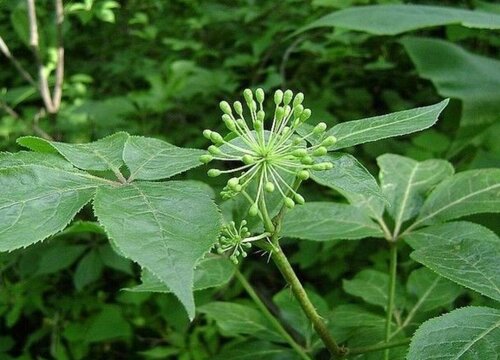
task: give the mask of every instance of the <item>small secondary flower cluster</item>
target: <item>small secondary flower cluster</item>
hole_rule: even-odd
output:
[[[219,237],[219,241],[216,245],[216,249],[219,254],[230,252],[229,258],[233,263],[238,264],[238,257],[242,256],[243,258],[247,256],[247,251],[252,247],[252,242],[264,239],[270,235],[269,233],[265,233],[252,237],[251,234],[246,226],[247,222],[243,220],[238,228],[233,220],[228,224],[223,226],[221,234]]]
[[[201,156],[199,160],[206,164],[213,160],[233,161],[242,162],[244,165],[228,170],[210,169],[207,174],[212,177],[227,173],[234,173],[242,171],[240,175],[229,179],[221,195],[226,199],[241,193],[252,203],[248,214],[255,216],[259,213],[259,201],[265,201],[265,192],[271,193],[277,189],[283,198],[285,206],[292,208],[296,203],[303,204],[305,200],[285,179],[287,173],[301,180],[309,179],[311,170],[319,171],[332,169],[333,164],[329,162],[317,162],[315,158],[325,155],[328,147],[336,142],[335,136],[325,136],[326,123],[319,123],[308,134],[301,136],[297,134],[296,130],[310,118],[311,110],[303,107],[304,94],[298,93],[294,96],[292,90],[277,90],[274,95],[275,110],[271,125],[265,123],[264,99],[265,95],[263,89],[256,89],[255,94],[248,88],[244,92],[245,101],[250,113],[251,127],[244,118],[242,102],[235,101],[232,108],[225,100],[219,104],[223,114],[222,119],[234,139],[227,141],[219,133],[209,130],[203,132],[204,136],[214,143],[208,149],[209,153]],[[257,182],[255,198],[251,198],[245,190],[254,178]],[[312,136],[319,137],[317,144],[310,147],[305,140]]]

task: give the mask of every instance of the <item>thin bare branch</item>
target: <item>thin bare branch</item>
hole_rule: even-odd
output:
[[[4,102],[5,101],[0,100],[0,108],[1,108],[8,114],[12,117],[16,119],[19,119],[20,117],[18,113],[12,108]]]
[[[30,74],[24,69],[20,63],[12,54],[10,50],[5,42],[1,36],[0,37],[0,50],[6,58],[10,61],[25,80],[35,87],[39,87],[38,86],[36,82]]]
[[[47,75],[45,71],[40,52],[39,43],[39,37],[37,21],[36,15],[35,0],[27,0],[28,16],[30,32],[30,46],[33,52],[37,63],[38,71],[39,90],[45,106],[46,110],[50,113],[54,113],[54,106],[51,97],[50,90],[48,84]]]
[[[63,33],[64,11],[63,4],[62,0],[55,0],[56,20],[56,32],[57,54],[57,63],[55,75],[56,77],[55,82],[55,86],[53,92],[52,98],[55,112],[58,111],[61,103],[63,80],[64,82],[64,52]]]
[[[33,131],[39,136],[47,140],[53,140],[53,138],[41,128],[40,129],[39,122],[40,118],[45,117],[46,115],[46,110],[42,107],[35,115],[33,121]]]

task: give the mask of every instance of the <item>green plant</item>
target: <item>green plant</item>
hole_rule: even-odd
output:
[[[179,148],[160,140],[119,133],[89,144],[69,144],[33,137],[19,138],[18,143],[32,152],[2,153],[0,159],[1,204],[0,250],[9,251],[36,243],[63,230],[79,210],[91,201],[94,213],[118,254],[137,262],[143,269],[142,284],[135,291],[171,292],[180,300],[192,320],[195,315],[193,291],[221,285],[229,280],[234,272],[226,257],[209,253],[214,246],[219,254],[226,254],[236,264],[254,245],[268,253],[289,285],[298,303],[332,357],[336,358],[385,349],[386,358],[398,356],[398,347],[408,344],[407,330],[421,313],[445,306],[460,294],[457,283],[498,301],[498,269],[495,262],[499,258],[498,238],[480,225],[449,221],[469,214],[499,211],[500,173],[498,169],[472,170],[455,174],[452,165],[443,160],[417,161],[389,153],[379,157],[380,185],[353,156],[335,150],[421,130],[434,125],[447,102],[381,116],[339,124],[327,131],[324,124],[310,126],[305,123],[311,112],[302,105],[304,95],[278,91],[274,94],[274,120],[265,119],[264,92],[259,88],[254,95],[251,90],[244,91],[253,129],[249,128],[239,102],[234,103],[235,117],[228,103],[222,101],[223,120],[229,131],[226,137],[207,130],[203,134],[213,142],[208,154],[200,150]],[[386,310],[385,331],[369,340],[378,339],[367,345],[355,338],[335,339],[331,331],[342,318],[324,319],[293,269],[279,242],[284,237],[318,241],[337,239],[386,238],[390,261],[389,274],[374,270],[363,270],[343,286],[346,291]],[[435,340],[420,334],[465,321],[469,313],[489,319],[467,332],[449,333],[450,337],[463,339],[468,346],[451,346],[442,352],[465,354],[487,344],[488,337],[498,334],[498,313],[494,308],[470,307],[426,322],[416,334],[407,357],[412,359]],[[226,220],[224,227],[210,188],[202,183],[190,180],[161,181],[200,165],[199,159],[205,163],[214,160],[237,161],[245,164],[229,170],[210,169],[209,176],[218,176],[244,170],[242,176],[230,178],[221,193],[223,200],[232,199],[233,214],[244,214]],[[297,343],[267,309],[242,275],[237,272],[236,276],[258,306],[266,320],[301,358],[308,358],[322,347],[317,345],[305,348]],[[410,257],[433,271],[417,268],[408,277],[409,292],[420,299],[414,303],[399,291],[398,253],[403,240],[415,248]],[[298,192],[301,182],[309,178],[341,193],[350,203],[306,202]],[[201,311],[223,324],[224,312],[210,310],[215,304],[202,306]],[[371,316],[347,307],[344,315]],[[353,320],[351,327],[367,325]],[[444,239],[444,243],[434,244],[434,238]],[[248,204],[238,201],[240,193]],[[339,345],[347,340],[348,346]]]

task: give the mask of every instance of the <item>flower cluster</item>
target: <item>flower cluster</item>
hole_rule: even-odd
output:
[[[252,242],[264,239],[270,235],[269,233],[265,233],[251,237],[251,234],[246,226],[247,222],[243,220],[238,228],[233,220],[228,224],[223,226],[221,233],[219,237],[219,241],[216,245],[216,249],[219,254],[226,253],[226,252],[230,253],[229,257],[232,262],[236,264],[239,262],[238,257],[247,257],[247,251],[252,247]]]
[[[266,192],[270,193],[277,191],[281,194],[287,207],[292,208],[296,203],[303,204],[305,199],[290,185],[289,174],[301,180],[309,179],[311,170],[319,171],[331,169],[334,165],[329,162],[318,162],[317,158],[327,154],[327,148],[336,142],[335,136],[325,136],[326,123],[319,123],[307,134],[300,136],[296,131],[311,117],[311,110],[303,107],[304,94],[298,93],[294,96],[292,90],[277,90],[274,95],[274,113],[271,124],[265,122],[266,114],[264,110],[264,90],[258,89],[254,93],[247,88],[244,92],[244,98],[250,114],[250,123],[245,119],[241,102],[235,101],[232,107],[225,100],[219,104],[223,114],[222,119],[230,133],[226,138],[215,132],[207,129],[203,133],[213,144],[208,149],[209,153],[201,156],[200,161],[206,163],[215,160],[242,162],[244,164],[228,170],[210,169],[207,174],[213,177],[223,174],[240,172],[238,176],[230,178],[221,195],[227,199],[242,192],[252,204],[249,211],[249,215],[257,215],[259,211],[259,201],[264,201]],[[253,198],[248,195],[247,189],[252,180],[256,180],[256,194]],[[310,146],[305,140],[312,136],[317,140],[316,145]]]

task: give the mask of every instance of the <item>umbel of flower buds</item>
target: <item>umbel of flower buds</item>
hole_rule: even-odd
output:
[[[252,237],[251,234],[246,226],[247,222],[244,219],[237,228],[235,222],[231,221],[230,223],[223,226],[222,229],[221,234],[216,245],[216,249],[219,254],[228,253],[231,261],[236,264],[239,262],[239,257],[246,257],[248,250],[252,247],[252,242],[264,239],[270,235],[269,233],[265,233]]]
[[[223,113],[222,119],[231,136],[229,142],[217,132],[206,130],[202,134],[213,143],[208,149],[208,153],[200,157],[200,161],[207,163],[213,160],[231,161],[243,163],[228,170],[210,169],[207,175],[214,177],[224,174],[237,174],[229,180],[221,194],[226,199],[241,193],[251,202],[250,215],[257,215],[262,209],[259,204],[265,204],[266,193],[278,192],[283,197],[285,206],[291,208],[298,204],[303,204],[305,200],[286,180],[291,176],[303,180],[309,179],[310,171],[322,171],[331,169],[334,164],[316,160],[327,153],[327,148],[336,142],[335,136],[325,136],[326,123],[319,123],[307,134],[301,136],[295,131],[311,117],[311,110],[303,107],[304,94],[299,93],[294,96],[291,90],[282,91],[278,89],[274,94],[274,113],[271,119],[266,120],[266,114],[264,110],[264,91],[258,88],[254,94],[250,89],[246,89],[243,94],[248,111],[245,119],[242,102],[236,101],[232,107],[225,100],[219,104]],[[251,182],[256,182],[256,193],[252,198],[246,190]],[[308,145],[306,140],[312,136],[320,140],[314,145]]]

